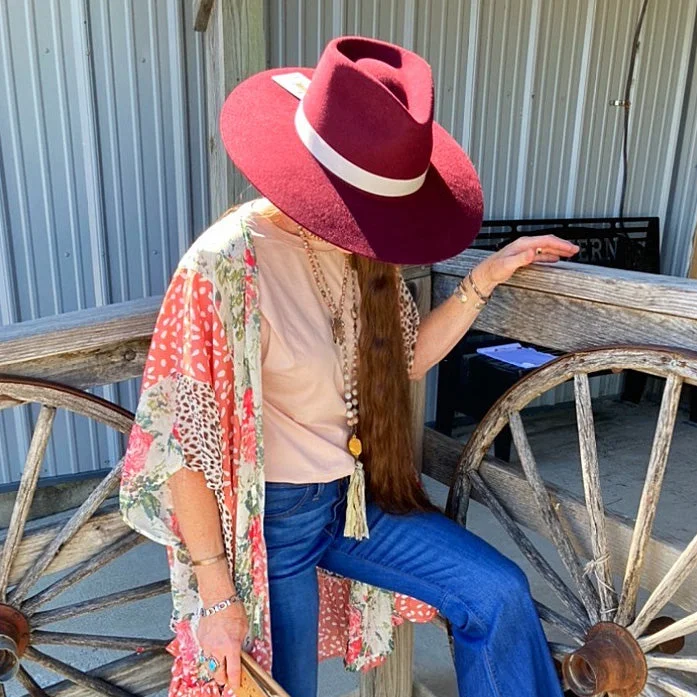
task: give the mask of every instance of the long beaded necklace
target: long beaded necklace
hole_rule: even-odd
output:
[[[317,288],[330,313],[333,340],[339,346],[342,364],[347,424],[351,434],[347,443],[347,449],[354,459],[354,469],[351,476],[347,498],[347,511],[344,535],[358,539],[369,538],[365,506],[365,478],[363,465],[359,459],[362,452],[362,444],[358,436],[359,407],[358,402],[358,316],[356,271],[352,267],[348,254],[344,263],[340,298],[338,304],[335,302],[316,253],[311,246],[308,232],[299,226],[299,230]],[[351,280],[351,295],[352,345],[349,350],[344,319],[344,309],[347,292],[349,275]]]

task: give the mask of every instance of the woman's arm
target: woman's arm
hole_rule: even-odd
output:
[[[421,322],[414,354],[414,360],[410,378],[416,380],[423,378],[429,369],[435,365],[446,356],[473,324],[479,312],[477,308],[478,299],[472,291],[467,302],[463,303],[454,295],[427,315]],[[552,235],[519,238],[490,256],[474,268],[472,273],[476,286],[484,295],[489,296],[500,283],[508,280],[518,268],[528,265],[534,261],[553,263],[564,257],[571,257],[580,250],[572,243]]]
[[[206,485],[203,473],[182,467],[169,480],[173,502],[182,537],[194,562],[214,557],[224,551],[221,523],[215,493]],[[213,677],[220,684],[226,683],[234,689],[240,685],[240,651],[248,629],[247,620],[242,603],[235,603],[223,610],[200,620],[197,635],[200,644],[206,656],[214,656],[221,666]],[[194,567],[198,583],[199,594],[204,607],[208,607],[235,594],[235,587],[229,573],[226,558],[210,564]]]

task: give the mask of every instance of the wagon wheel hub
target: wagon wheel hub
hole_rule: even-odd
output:
[[[629,631],[614,623],[605,622],[597,624],[588,632],[584,646],[566,657],[563,663],[564,676],[572,692],[580,696],[588,696],[610,692],[619,697],[634,697],[640,693],[646,682],[648,670],[643,651]]]
[[[15,608],[6,604],[0,604],[0,682],[7,682],[16,674],[19,668],[19,660],[29,644],[30,631],[28,622],[25,616]]]

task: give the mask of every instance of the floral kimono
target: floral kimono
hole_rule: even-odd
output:
[[[167,648],[174,657],[170,695],[219,695],[221,688],[214,682],[199,684],[196,680],[198,647],[196,629],[201,605],[191,558],[181,536],[167,479],[183,466],[202,472],[218,503],[229,570],[248,616],[250,629],[244,648],[269,672],[272,664],[266,553],[263,532],[264,496],[260,322],[256,260],[244,208],[221,219],[200,236],[180,261],[167,289],[155,328],[143,376],[142,390],[124,462],[120,494],[121,513],[127,524],[140,533],[167,547],[173,605],[170,627],[177,635]],[[436,613],[432,608],[411,598],[318,570],[320,591],[319,659],[342,656],[349,670],[365,669],[381,663],[393,648],[393,627],[406,619],[425,623]],[[419,314],[402,280],[402,321],[408,354],[411,361]]]

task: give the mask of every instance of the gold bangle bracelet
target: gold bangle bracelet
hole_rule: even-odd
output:
[[[482,303],[486,304],[491,296],[485,296],[479,289],[474,280],[472,272],[470,271],[467,277],[472,288]]]
[[[192,561],[192,566],[206,566],[217,562],[218,561],[226,558],[226,553],[223,551],[217,555],[200,560],[196,561]]]

